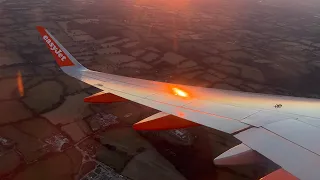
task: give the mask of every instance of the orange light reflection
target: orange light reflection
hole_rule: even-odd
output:
[[[21,73],[22,72],[18,71],[17,76],[17,85],[19,93],[21,97],[24,96],[24,87],[22,78]]]
[[[172,88],[173,91],[175,95],[182,97],[189,97],[189,94],[186,92],[180,89],[175,87],[176,88]]]

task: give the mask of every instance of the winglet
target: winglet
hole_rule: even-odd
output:
[[[60,67],[67,66],[75,66],[73,65],[78,64],[80,65],[70,53],[53,37],[44,27],[38,26],[37,25],[37,29],[41,35],[42,38],[54,57],[57,63]]]

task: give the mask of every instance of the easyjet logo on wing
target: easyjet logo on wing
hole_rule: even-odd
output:
[[[62,61],[66,60],[68,58],[64,55],[63,51],[59,48],[53,43],[52,39],[51,39],[46,35],[44,35],[43,38],[46,42],[50,48],[50,50],[56,54],[60,59]]]

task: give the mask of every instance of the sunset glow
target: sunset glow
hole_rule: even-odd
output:
[[[22,78],[21,73],[22,72],[18,71],[17,76],[17,85],[19,93],[21,97],[24,96],[24,87]]]

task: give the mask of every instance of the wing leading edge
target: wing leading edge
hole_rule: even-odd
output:
[[[102,73],[90,70],[84,67],[43,27],[37,27],[45,43],[55,58],[56,62],[65,73],[73,77],[102,90],[102,93],[86,98],[86,102],[105,102],[105,99],[109,102],[129,100],[158,110],[165,114],[158,117],[151,117],[135,125],[134,127],[143,127],[143,129],[150,127],[154,129],[165,129],[164,127],[176,128],[194,126],[199,124],[232,134],[243,142],[243,144],[272,160],[286,170],[301,179],[312,180],[316,180],[315,177],[320,177],[320,173],[313,167],[319,167],[320,163],[320,146],[304,142],[307,140],[318,142],[317,137],[301,134],[301,136],[294,135],[295,132],[306,133],[311,130],[314,135],[320,135],[319,130],[320,104],[318,100],[247,93],[196,87],[166,83],[132,78]],[[299,125],[295,124],[293,131],[284,131],[280,128],[286,128],[291,122],[287,120],[297,121],[305,124]],[[176,125],[167,125],[171,121],[176,121]],[[287,153],[280,158],[279,156],[285,152]],[[161,121],[160,123],[150,121]],[[184,119],[189,121],[183,122]],[[293,160],[297,157],[297,161]]]
[[[185,107],[199,99],[195,97],[194,90],[190,87],[172,84],[125,77],[93,71],[89,70],[81,65],[47,30],[42,27],[37,27],[44,40],[61,69],[67,74],[71,76],[98,88],[105,92],[114,94],[115,95],[138,103],[178,117],[184,119],[229,133],[234,133],[250,126],[235,119],[227,117],[229,116],[220,115],[200,109],[196,110],[191,107]],[[183,91],[188,92],[188,97],[180,96],[176,94],[176,89]],[[66,57],[63,62],[61,56],[56,56],[56,49],[61,50]],[[48,42],[48,38],[52,42]],[[251,111],[246,113],[244,114],[251,113]]]

